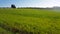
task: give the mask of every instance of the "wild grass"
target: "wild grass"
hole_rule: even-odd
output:
[[[0,9],[0,27],[11,32],[15,34],[60,34],[60,12],[54,12],[53,10],[49,10],[37,9]],[[4,28],[7,27],[9,29]],[[1,24],[2,24],[2,25],[1,26]],[[10,29],[11,29],[11,30],[10,31]],[[7,33],[8,33],[8,32],[7,31]]]

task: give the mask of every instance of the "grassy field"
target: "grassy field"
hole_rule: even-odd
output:
[[[52,10],[38,9],[0,9],[0,34],[60,34],[60,12],[57,12]]]

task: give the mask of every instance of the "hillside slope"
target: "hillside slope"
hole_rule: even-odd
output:
[[[12,34],[60,34],[60,12],[55,12],[53,10],[43,10],[43,9],[40,10],[40,9],[0,9],[0,26],[1,28],[0,29],[1,32],[0,33],[2,33],[2,30],[10,31],[6,33],[9,34],[9,32]],[[2,29],[2,30],[1,29]]]

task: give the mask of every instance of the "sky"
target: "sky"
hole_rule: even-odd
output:
[[[12,5],[10,4],[15,4],[17,8],[18,7],[51,7],[56,6],[60,6],[60,0],[0,0],[0,7],[10,7]]]

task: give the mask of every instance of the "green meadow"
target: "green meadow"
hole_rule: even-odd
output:
[[[57,9],[57,11],[45,9],[21,9],[23,8],[17,9],[13,9],[9,8],[11,9],[7,8],[9,9],[0,9],[0,34],[60,34],[60,11],[59,13]]]

